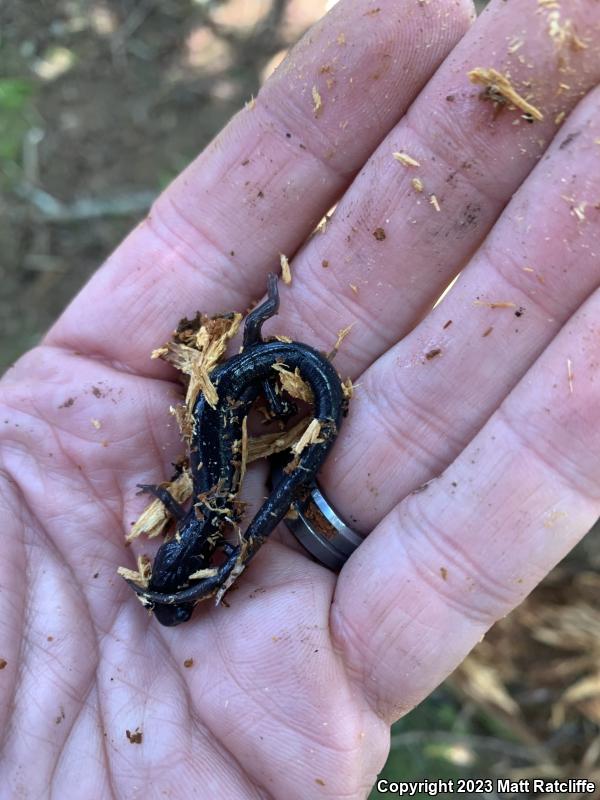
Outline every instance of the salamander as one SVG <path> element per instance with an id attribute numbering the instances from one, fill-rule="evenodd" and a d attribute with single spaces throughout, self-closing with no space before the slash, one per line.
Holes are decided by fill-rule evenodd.
<path id="1" fill-rule="evenodd" d="M 262 339 L 262 324 L 279 311 L 278 279 L 272 273 L 268 278 L 268 298 L 246 317 L 242 351 L 216 367 L 210 374 L 219 401 L 213 409 L 201 392 L 193 408 L 193 431 L 190 445 L 189 462 L 193 485 L 193 501 L 188 511 L 179 504 L 166 489 L 154 486 L 142 487 L 160 499 L 176 520 L 176 535 L 161 545 L 154 560 L 149 585 L 144 589 L 132 581 L 127 581 L 162 625 L 173 626 L 189 620 L 195 604 L 227 588 L 252 558 L 293 505 L 302 502 L 312 490 L 317 474 L 337 436 L 346 406 L 340 378 L 327 357 L 305 343 Z M 313 417 L 321 423 L 317 441 L 310 443 L 290 462 L 284 478 L 271 492 L 234 546 L 224 537 L 228 526 L 237 526 L 242 514 L 237 498 L 240 487 L 240 461 L 239 448 L 244 420 L 261 394 L 265 397 L 274 415 L 284 418 L 290 414 L 289 406 L 275 391 L 277 376 L 273 366 L 283 364 L 292 371 L 297 370 L 314 395 Z"/>

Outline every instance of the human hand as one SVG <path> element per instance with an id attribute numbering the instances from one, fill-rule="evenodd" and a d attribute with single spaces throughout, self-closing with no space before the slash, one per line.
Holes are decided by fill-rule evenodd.
<path id="1" fill-rule="evenodd" d="M 554 5 L 521 0 L 493 3 L 431 77 L 469 25 L 468 0 L 342 2 L 297 47 L 259 95 L 158 200 L 150 215 L 113 254 L 38 347 L 10 369 L 2 384 L 2 505 L 6 522 L 0 576 L 0 684 L 3 773 L 11 796 L 114 797 L 364 797 L 388 754 L 389 724 L 420 701 L 458 664 L 494 621 L 513 608 L 590 527 L 600 514 L 600 435 L 596 435 L 598 340 L 596 335 L 600 185 L 598 92 L 586 96 L 599 80 L 600 10 L 587 0 Z M 359 385 L 340 438 L 321 477 L 324 490 L 349 523 L 370 536 L 337 577 L 280 540 L 267 543 L 244 574 L 228 608 L 199 607 L 189 624 L 163 629 L 144 611 L 114 572 L 125 560 L 122 536 L 143 505 L 135 485 L 163 481 L 182 444 L 166 410 L 178 395 L 170 369 L 148 358 L 182 314 L 245 308 L 261 291 L 281 252 L 294 257 L 292 290 L 284 291 L 276 330 L 326 350 L 340 328 L 356 322 L 335 363 Z M 530 123 L 466 77 L 474 68 L 497 68 L 545 117 Z M 320 217 L 341 197 L 328 228 L 301 246 Z M 434 311 L 430 306 L 461 268 L 458 284 Z M 396 161 L 393 152 L 408 153 L 420 167 Z"/>

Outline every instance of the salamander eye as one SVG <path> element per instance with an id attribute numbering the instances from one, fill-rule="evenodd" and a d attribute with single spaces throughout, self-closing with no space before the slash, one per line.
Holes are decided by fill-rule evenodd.
<path id="1" fill-rule="evenodd" d="M 193 604 L 165 605 L 156 604 L 153 610 L 155 617 L 160 624 L 170 627 L 180 624 L 189 620 L 192 614 L 193 608 Z"/>

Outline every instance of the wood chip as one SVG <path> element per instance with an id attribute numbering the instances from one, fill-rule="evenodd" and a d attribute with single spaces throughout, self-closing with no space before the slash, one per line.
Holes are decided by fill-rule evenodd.
<path id="1" fill-rule="evenodd" d="M 137 559 L 137 570 L 133 570 L 123 567 L 118 567 L 117 572 L 120 576 L 135 583 L 142 588 L 146 589 L 148 587 L 151 575 L 151 561 L 146 555 L 140 555 Z"/>
<path id="2" fill-rule="evenodd" d="M 342 32 L 341 31 L 338 35 L 336 40 L 339 45 L 344 45 L 346 42 L 346 37 L 344 33 Z"/>
<path id="3" fill-rule="evenodd" d="M 264 458 L 291 448 L 294 443 L 298 441 L 305 431 L 309 423 L 309 418 L 301 419 L 296 425 L 286 431 L 270 433 L 259 436 L 249 438 L 248 447 L 247 462 L 250 463 L 256 460 Z"/>
<path id="4" fill-rule="evenodd" d="M 413 188 L 416 192 L 422 193 L 424 190 L 424 185 L 421 179 L 417 177 L 416 177 L 412 179 L 411 184 Z"/>
<path id="5" fill-rule="evenodd" d="M 242 318 L 242 314 L 236 313 L 209 317 L 201 315 L 195 320 L 187 321 L 191 328 L 176 332 L 172 340 L 152 353 L 152 358 L 160 358 L 170 363 L 189 377 L 185 401 L 188 412 L 191 414 L 199 393 L 203 392 L 209 404 L 215 409 L 218 399 L 218 395 L 209 375 L 225 353 L 229 341 L 238 331 Z"/>
<path id="6" fill-rule="evenodd" d="M 280 259 L 281 271 L 283 282 L 287 285 L 291 284 L 292 278 L 290 266 L 288 258 L 282 253 L 280 253 Z"/>
<path id="7" fill-rule="evenodd" d="M 548 35 L 553 41 L 557 49 L 561 49 L 568 48 L 574 51 L 578 51 L 587 49 L 587 45 L 578 35 L 575 30 L 572 20 L 568 19 L 563 21 L 561 18 L 561 12 L 557 8 L 549 12 L 547 20 L 548 24 Z"/>
<path id="8" fill-rule="evenodd" d="M 516 303 L 509 301 L 484 301 L 476 300 L 473 305 L 480 306 L 484 306 L 493 309 L 516 308 Z"/>
<path id="9" fill-rule="evenodd" d="M 512 54 L 516 53 L 524 44 L 524 39 L 517 37 L 513 37 L 508 44 L 508 53 Z"/>
<path id="10" fill-rule="evenodd" d="M 394 159 L 405 166 L 410 167 L 419 167 L 421 166 L 420 162 L 412 157 L 408 154 L 404 152 L 393 152 L 392 155 Z"/>
<path id="11" fill-rule="evenodd" d="M 147 507 L 132 527 L 126 538 L 127 541 L 131 541 L 143 534 L 149 538 L 153 538 L 163 533 L 172 518 L 161 500 L 154 499 Z M 192 476 L 186 467 L 174 481 L 162 484 L 171 494 L 177 502 L 184 503 L 191 497 L 193 490 Z"/>
<path id="12" fill-rule="evenodd" d="M 312 87 L 313 110 L 315 117 L 319 116 L 323 108 L 323 104 L 321 96 L 316 86 Z"/>
<path id="13" fill-rule="evenodd" d="M 560 111 L 556 116 L 554 121 L 556 125 L 560 125 L 564 120 L 566 116 L 566 111 Z"/>
<path id="14" fill-rule="evenodd" d="M 321 421 L 315 418 L 313 418 L 304 433 L 292 448 L 292 452 L 296 455 L 300 455 L 305 448 L 309 445 L 322 442 L 319 436 L 321 429 Z"/>
<path id="15" fill-rule="evenodd" d="M 493 68 L 486 68 L 478 67 L 468 72 L 469 79 L 474 83 L 480 84 L 493 91 L 494 94 L 502 96 L 507 101 L 514 106 L 530 116 L 534 119 L 539 121 L 543 120 L 544 116 L 540 110 L 531 104 L 516 91 L 512 85 L 508 77 Z"/>
<path id="16" fill-rule="evenodd" d="M 573 377 L 574 379 L 573 371 L 573 367 L 571 358 L 567 358 L 567 373 L 569 389 L 570 394 L 573 394 Z"/>
<path id="17" fill-rule="evenodd" d="M 241 458 L 240 473 L 239 483 L 241 484 L 244 480 L 248 458 L 248 442 L 247 421 L 248 417 L 246 415 L 242 422 Z"/>
<path id="18" fill-rule="evenodd" d="M 290 396 L 310 403 L 314 402 L 314 396 L 311 388 L 303 379 L 298 368 L 292 372 L 287 365 L 281 363 L 274 364 L 272 368 L 277 372 L 282 389 L 287 392 Z"/>
<path id="19" fill-rule="evenodd" d="M 188 576 L 188 580 L 202 580 L 208 578 L 215 577 L 218 573 L 218 567 L 208 568 L 200 569 L 193 573 Z"/>
<path id="20" fill-rule="evenodd" d="M 331 360 L 336 356 L 343 341 L 348 336 L 352 329 L 355 323 L 353 323 L 348 326 L 340 330 L 338 333 L 336 341 L 331 351 L 327 354 L 327 358 Z"/>
<path id="21" fill-rule="evenodd" d="M 430 203 L 434 208 L 437 212 L 441 212 L 441 208 L 438 200 L 435 194 L 431 194 L 429 201 Z"/>
<path id="22" fill-rule="evenodd" d="M 342 383 L 342 391 L 345 398 L 349 400 L 354 396 L 355 387 L 351 379 L 352 378 L 346 378 Z"/>
<path id="23" fill-rule="evenodd" d="M 101 428 L 101 421 L 97 419 L 92 418 L 90 421 L 93 427 L 98 430 L 99 429 Z"/>

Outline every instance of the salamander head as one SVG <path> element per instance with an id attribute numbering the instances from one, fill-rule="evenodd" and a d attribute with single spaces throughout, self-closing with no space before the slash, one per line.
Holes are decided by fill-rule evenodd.
<path id="1" fill-rule="evenodd" d="M 192 614 L 194 606 L 191 602 L 173 605 L 159 604 L 154 605 L 153 612 L 158 622 L 165 626 L 172 627 L 189 620 Z"/>

